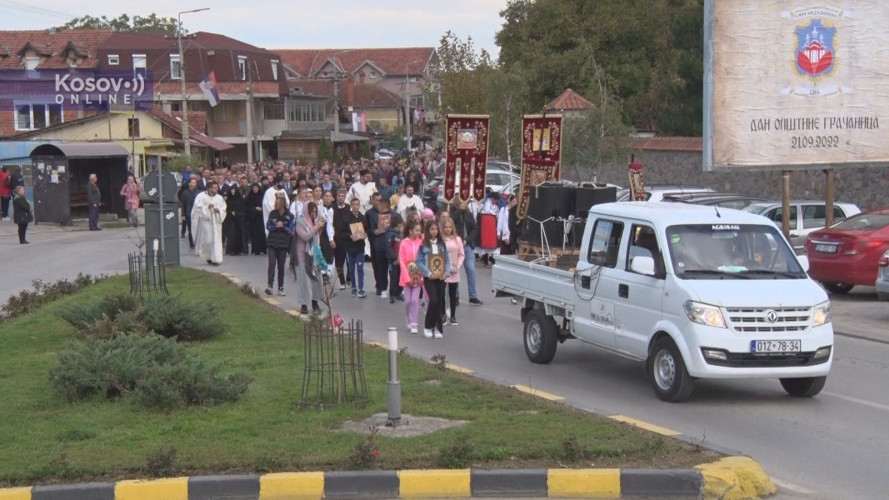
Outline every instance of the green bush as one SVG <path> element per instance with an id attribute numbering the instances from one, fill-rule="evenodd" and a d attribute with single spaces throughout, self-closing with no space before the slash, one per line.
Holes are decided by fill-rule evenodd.
<path id="1" fill-rule="evenodd" d="M 40 280 L 32 281 L 33 290 L 24 290 L 10 297 L 0 312 L 0 319 L 4 320 L 30 313 L 42 305 L 53 301 L 75 292 L 97 281 L 91 275 L 79 273 L 73 282 L 63 279 L 47 285 Z"/>
<path id="2" fill-rule="evenodd" d="M 129 334 L 144 335 L 150 332 L 146 325 L 140 321 L 138 311 L 123 311 L 118 314 L 116 318 L 112 319 L 103 314 L 100 319 L 86 326 L 81 332 L 87 339 L 102 340 L 106 340 Z"/>
<path id="3" fill-rule="evenodd" d="M 149 329 L 165 337 L 184 341 L 203 340 L 213 338 L 223 334 L 228 331 L 228 325 L 220 319 L 217 308 L 208 302 L 202 302 L 163 295 L 149 297 L 143 300 L 139 318 Z"/>
<path id="4" fill-rule="evenodd" d="M 126 335 L 106 340 L 97 340 L 86 342 L 74 348 L 59 352 L 59 363 L 50 373 L 50 382 L 69 403 L 97 395 L 109 399 L 132 397 L 146 407 L 167 409 L 186 405 L 213 404 L 238 400 L 246 391 L 251 379 L 242 373 L 224 377 L 216 367 L 209 367 L 187 352 L 184 347 L 173 340 L 153 335 L 145 337 Z"/>
<path id="5" fill-rule="evenodd" d="M 116 319 L 119 314 L 127 312 L 134 312 L 140 310 L 140 299 L 136 296 L 132 294 L 118 293 L 119 294 L 107 295 L 101 299 L 100 307 L 102 314 L 113 320 Z"/>
<path id="6" fill-rule="evenodd" d="M 93 324 L 102 319 L 102 308 L 100 302 L 90 302 L 75 304 L 70 304 L 61 308 L 57 313 L 57 316 L 71 325 L 80 332 L 86 331 Z"/>

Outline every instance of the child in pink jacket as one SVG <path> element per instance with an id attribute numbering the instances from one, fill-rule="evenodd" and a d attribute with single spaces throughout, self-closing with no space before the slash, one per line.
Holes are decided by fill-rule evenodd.
<path id="1" fill-rule="evenodd" d="M 406 322 L 411 334 L 418 334 L 418 315 L 420 295 L 423 285 L 423 278 L 415 262 L 419 248 L 422 246 L 422 232 L 420 223 L 414 218 L 405 223 L 405 236 L 399 247 L 400 284 L 403 288 L 405 303 Z"/>
<path id="2" fill-rule="evenodd" d="M 448 302 L 450 306 L 450 315 L 447 324 L 457 326 L 458 324 L 455 313 L 458 302 L 457 295 L 460 279 L 460 269 L 462 268 L 465 258 L 464 245 L 461 237 L 456 235 L 455 226 L 453 220 L 449 218 L 445 218 L 442 222 L 442 237 L 446 245 L 448 252 L 451 266 L 445 279 L 448 290 Z"/>

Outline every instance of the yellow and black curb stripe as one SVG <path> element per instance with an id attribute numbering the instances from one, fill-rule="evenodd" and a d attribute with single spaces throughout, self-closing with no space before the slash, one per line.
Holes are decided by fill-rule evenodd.
<path id="1" fill-rule="evenodd" d="M 277 473 L 258 475 L 208 476 L 144 480 L 129 480 L 112 483 L 91 483 L 0 489 L 0 500 L 284 500 L 410 498 L 539 497 L 580 498 L 661 497 L 681 497 L 733 499 L 756 498 L 774 493 L 774 486 L 759 465 L 749 457 L 735 456 L 691 469 L 670 470 L 615 469 L 429 470 Z"/>

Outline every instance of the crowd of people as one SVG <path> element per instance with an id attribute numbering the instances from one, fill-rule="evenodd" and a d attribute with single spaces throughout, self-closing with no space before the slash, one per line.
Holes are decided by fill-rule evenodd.
<path id="1" fill-rule="evenodd" d="M 424 206 L 421 194 L 439 159 L 436 152 L 395 161 L 370 161 L 315 165 L 283 164 L 236 165 L 226 169 L 186 169 L 179 195 L 183 215 L 180 238 L 188 237 L 190 248 L 214 266 L 222 263 L 223 255 L 267 255 L 268 262 L 265 294 L 284 296 L 288 268 L 296 283 L 297 300 L 302 314 L 319 310 L 325 293 L 348 292 L 358 300 L 367 297 L 371 289 L 365 274 L 365 259 L 369 259 L 368 274 L 372 274 L 374 295 L 392 304 L 403 300 L 406 326 L 412 334 L 420 334 L 420 309 L 425 307 L 422 332 L 426 338 L 443 338 L 444 325 L 456 325 L 461 275 L 466 277 L 469 304 L 482 306 L 477 290 L 476 259 L 489 267 L 498 253 L 512 249 L 517 228 L 514 199 L 504 200 L 495 192 L 482 202 L 459 200 L 444 209 Z"/>

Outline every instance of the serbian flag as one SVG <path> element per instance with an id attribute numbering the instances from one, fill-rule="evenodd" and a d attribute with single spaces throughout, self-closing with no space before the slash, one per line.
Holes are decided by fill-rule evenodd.
<path id="1" fill-rule="evenodd" d="M 219 94 L 217 90 L 217 85 L 214 71 L 212 71 L 206 75 L 200 83 L 199 86 L 212 107 L 214 107 L 219 104 L 220 100 Z"/>

